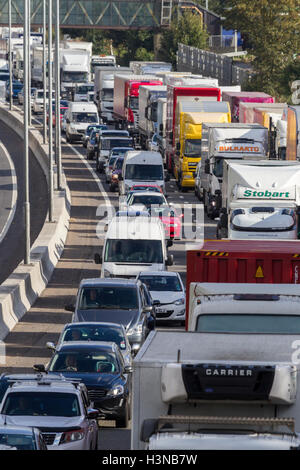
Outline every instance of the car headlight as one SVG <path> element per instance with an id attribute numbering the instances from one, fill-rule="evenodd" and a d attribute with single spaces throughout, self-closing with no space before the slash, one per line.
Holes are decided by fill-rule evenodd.
<path id="1" fill-rule="evenodd" d="M 138 324 L 137 326 L 128 330 L 127 334 L 130 335 L 141 335 L 143 331 L 143 327 L 142 324 Z"/>
<path id="2" fill-rule="evenodd" d="M 107 396 L 113 397 L 117 397 L 118 396 L 123 395 L 124 391 L 124 387 L 121 385 L 117 385 L 117 386 L 113 388 L 107 392 Z"/>
<path id="3" fill-rule="evenodd" d="M 111 274 L 108 270 L 104 269 L 104 277 L 111 277 Z"/>
<path id="4" fill-rule="evenodd" d="M 185 302 L 185 298 L 182 298 L 177 300 L 173 303 L 176 305 L 183 305 Z"/>
<path id="5" fill-rule="evenodd" d="M 60 444 L 64 444 L 74 442 L 80 440 L 82 440 L 84 437 L 84 429 L 82 428 L 77 430 L 64 432 L 61 438 Z"/>

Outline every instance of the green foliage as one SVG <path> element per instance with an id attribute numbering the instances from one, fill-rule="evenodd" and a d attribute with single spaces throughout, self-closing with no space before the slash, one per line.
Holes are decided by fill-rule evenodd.
<path id="1" fill-rule="evenodd" d="M 250 82 L 249 87 L 278 96 L 282 93 L 282 78 L 286 69 L 294 60 L 294 55 L 299 51 L 300 41 L 300 19 L 299 0 L 224 0 L 222 8 L 226 17 L 224 24 L 226 28 L 235 29 L 239 30 L 247 39 L 247 43 L 251 45 L 251 52 L 255 57 L 253 64 L 257 74 Z"/>
<path id="2" fill-rule="evenodd" d="M 170 29 L 165 30 L 162 34 L 161 41 L 161 46 L 159 54 L 160 59 L 176 64 L 176 53 L 178 49 L 178 43 L 180 43 L 202 49 L 206 49 L 208 42 L 208 35 L 206 31 L 203 27 L 201 18 L 197 14 L 187 11 L 180 15 L 178 20 L 174 19 L 172 22 Z"/>

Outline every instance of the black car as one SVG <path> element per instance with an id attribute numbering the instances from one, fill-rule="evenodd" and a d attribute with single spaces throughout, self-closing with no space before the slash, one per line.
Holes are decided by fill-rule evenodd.
<path id="1" fill-rule="evenodd" d="M 131 366 L 125 366 L 123 357 L 118 347 L 115 343 L 102 343 L 91 341 L 79 341 L 77 342 L 66 342 L 61 344 L 51 359 L 47 367 L 48 374 L 57 373 L 61 374 L 67 378 L 78 379 L 86 386 L 90 401 L 93 402 L 95 408 L 98 409 L 105 419 L 116 420 L 117 427 L 127 427 L 131 414 L 130 410 L 131 390 L 131 374 L 132 370 Z"/>
<path id="2" fill-rule="evenodd" d="M 66 310 L 75 312 L 71 322 L 109 322 L 118 323 L 124 325 L 133 353 L 137 351 L 143 343 L 148 334 L 155 326 L 155 315 L 153 301 L 146 286 L 141 282 L 135 279 L 103 278 L 96 278 L 92 279 L 83 279 L 80 284 L 77 296 L 76 305 L 71 305 L 65 306 Z"/>

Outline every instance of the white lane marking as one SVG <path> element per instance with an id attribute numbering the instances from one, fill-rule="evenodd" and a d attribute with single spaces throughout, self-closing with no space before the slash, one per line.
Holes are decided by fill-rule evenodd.
<path id="1" fill-rule="evenodd" d="M 108 195 L 103 186 L 101 181 L 98 176 L 94 170 L 83 155 L 72 145 L 66 142 L 65 138 L 61 138 L 62 142 L 66 143 L 73 151 L 75 154 L 79 156 L 82 161 L 88 169 L 89 170 L 98 186 L 99 189 L 108 205 L 112 206 L 111 202 Z"/>
<path id="2" fill-rule="evenodd" d="M 0 234 L 0 244 L 4 238 L 5 237 L 14 217 L 16 209 L 18 192 L 17 185 L 17 181 L 14 163 L 13 162 L 7 149 L 3 143 L 4 142 L 0 142 L 0 146 L 2 150 L 5 154 L 7 158 L 10 167 L 12 180 L 12 200 L 11 204 L 12 206 L 10 210 L 9 215 L 3 228 Z"/>

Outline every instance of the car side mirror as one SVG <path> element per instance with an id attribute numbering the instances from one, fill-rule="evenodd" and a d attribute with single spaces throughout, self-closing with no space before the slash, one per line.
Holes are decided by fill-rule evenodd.
<path id="1" fill-rule="evenodd" d="M 99 410 L 93 409 L 88 409 L 87 414 L 87 418 L 90 419 L 97 419 L 99 416 L 100 415 Z"/>
<path id="2" fill-rule="evenodd" d="M 46 370 L 44 364 L 37 364 L 33 366 L 33 369 L 38 372 L 44 372 L 45 374 Z"/>
<path id="3" fill-rule="evenodd" d="M 95 265 L 96 264 L 102 264 L 102 256 L 100 254 L 96 253 L 94 256 Z"/>
<path id="4" fill-rule="evenodd" d="M 75 305 L 73 304 L 69 304 L 65 306 L 65 310 L 71 312 L 75 312 Z"/>
<path id="5" fill-rule="evenodd" d="M 53 342 L 47 342 L 46 345 L 47 348 L 53 351 L 57 350 L 56 349 L 55 346 Z"/>

